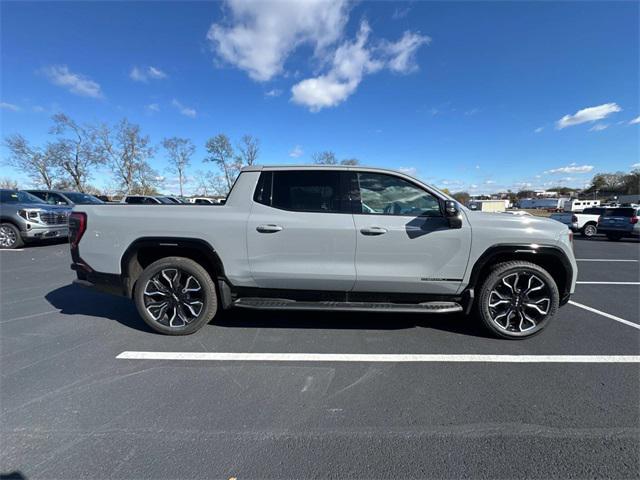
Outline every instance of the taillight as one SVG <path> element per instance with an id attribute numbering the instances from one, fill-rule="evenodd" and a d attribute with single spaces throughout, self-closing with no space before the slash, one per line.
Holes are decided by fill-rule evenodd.
<path id="1" fill-rule="evenodd" d="M 573 222 L 571 223 L 577 223 L 578 221 L 578 217 L 576 215 L 572 215 L 571 221 Z"/>
<path id="2" fill-rule="evenodd" d="M 632 224 L 636 224 L 638 221 L 638 217 L 636 216 L 634 216 L 630 218 L 630 223 Z"/>
<path id="3" fill-rule="evenodd" d="M 86 230 L 87 224 L 87 217 L 86 213 L 80 212 L 72 212 L 69 217 L 69 240 L 72 248 L 77 248 L 78 245 L 82 237 Z"/>

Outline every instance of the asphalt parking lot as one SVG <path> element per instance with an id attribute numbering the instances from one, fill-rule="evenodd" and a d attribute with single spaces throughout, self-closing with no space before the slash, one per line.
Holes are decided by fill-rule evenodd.
<path id="1" fill-rule="evenodd" d="M 1 252 L 0 473 L 20 472 L 21 478 L 424 478 L 637 478 L 640 472 L 640 363 L 612 363 L 613 356 L 640 356 L 640 243 L 635 241 L 575 240 L 580 275 L 576 294 L 542 335 L 518 342 L 488 338 L 473 320 L 454 315 L 425 317 L 413 315 L 228 312 L 191 337 L 167 337 L 149 332 L 128 300 L 72 287 L 67 244 L 58 244 Z M 237 361 L 134 360 L 115 357 L 131 351 L 156 352 L 358 354 L 348 362 L 320 356 L 304 360 L 275 355 L 271 360 Z M 447 354 L 443 361 L 370 361 L 368 354 Z M 467 355 L 510 355 L 528 362 L 506 361 L 468 361 Z M 586 364 L 566 356 L 590 356 Z"/>

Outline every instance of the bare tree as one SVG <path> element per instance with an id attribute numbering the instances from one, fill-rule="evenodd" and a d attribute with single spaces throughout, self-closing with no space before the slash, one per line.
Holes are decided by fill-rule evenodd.
<path id="1" fill-rule="evenodd" d="M 340 161 L 340 164 L 343 165 L 349 165 L 353 166 L 361 164 L 357 158 L 347 158 L 349 159 L 344 159 Z"/>
<path id="2" fill-rule="evenodd" d="M 150 166 L 148 161 L 155 151 L 150 145 L 149 137 L 142 134 L 139 126 L 129 123 L 127 119 L 122 119 L 113 129 L 106 125 L 100 126 L 96 132 L 97 141 L 100 155 L 104 158 L 112 169 L 119 189 L 122 193 L 131 194 L 134 190 L 147 189 L 151 187 L 155 188 L 158 183 L 158 175 Z"/>
<path id="3" fill-rule="evenodd" d="M 258 155 L 259 155 L 260 143 L 259 139 L 247 134 L 242 137 L 239 145 L 238 146 L 240 160 L 241 164 L 249 166 L 253 165 L 257 159 Z"/>
<path id="4" fill-rule="evenodd" d="M 213 195 L 225 195 L 228 193 L 225 180 L 222 176 L 210 171 L 204 172 L 199 170 L 196 174 L 198 182 L 196 188 L 198 194 L 207 197 Z"/>
<path id="5" fill-rule="evenodd" d="M 315 164 L 320 165 L 357 165 L 360 163 L 358 159 L 354 158 L 349 158 L 338 161 L 338 160 L 334 152 L 330 151 L 323 151 L 312 154 L 312 158 Z"/>
<path id="6" fill-rule="evenodd" d="M 5 144 L 10 153 L 7 164 L 27 174 L 36 185 L 45 186 L 47 189 L 51 189 L 57 177 L 55 164 L 52 157 L 47 151 L 43 152 L 40 148 L 32 147 L 26 139 L 21 134 L 14 134 L 9 136 L 5 140 Z"/>
<path id="7" fill-rule="evenodd" d="M 63 113 L 57 113 L 52 118 L 54 124 L 50 130 L 51 133 L 59 136 L 58 140 L 48 145 L 48 150 L 54 161 L 63 173 L 68 176 L 71 181 L 71 187 L 84 192 L 91 173 L 91 169 L 104 161 L 97 153 L 95 132 L 92 128 L 80 125 Z"/>
<path id="8" fill-rule="evenodd" d="M 180 196 L 183 196 L 183 184 L 186 183 L 185 172 L 190 163 L 190 160 L 195 151 L 195 147 L 190 139 L 175 137 L 170 138 L 165 138 L 162 144 L 168 155 L 171 172 L 178 174 L 180 192 Z"/>
<path id="9" fill-rule="evenodd" d="M 8 189 L 15 190 L 19 188 L 19 186 L 18 182 L 14 179 L 7 177 L 3 177 L 1 178 L 0 179 L 0 188 L 4 189 Z"/>
<path id="10" fill-rule="evenodd" d="M 211 138 L 206 143 L 206 149 L 209 155 L 203 160 L 206 162 L 213 162 L 218 165 L 222 171 L 226 186 L 226 193 L 231 190 L 232 185 L 240 171 L 241 165 L 234 153 L 233 148 L 229 139 L 225 134 L 219 134 Z"/>
<path id="11" fill-rule="evenodd" d="M 318 165 L 337 165 L 338 161 L 334 152 L 330 151 L 324 151 L 322 152 L 317 152 L 312 155 L 313 162 Z"/>

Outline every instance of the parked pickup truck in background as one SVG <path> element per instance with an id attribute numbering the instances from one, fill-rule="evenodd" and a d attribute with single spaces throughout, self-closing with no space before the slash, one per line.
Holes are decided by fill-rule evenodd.
<path id="1" fill-rule="evenodd" d="M 598 233 L 597 227 L 599 218 L 608 209 L 601 207 L 585 208 L 582 213 L 574 212 L 555 213 L 550 216 L 551 219 L 558 221 L 566 225 L 574 232 L 579 232 L 586 237 L 592 237 Z"/>
<path id="2" fill-rule="evenodd" d="M 345 166 L 267 167 L 254 166 L 243 169 L 224 205 L 206 210 L 180 205 L 77 205 L 70 218 L 70 249 L 78 284 L 131 297 L 145 323 L 158 332 L 177 335 L 193 333 L 212 319 L 218 310 L 232 308 L 272 309 L 367 311 L 411 313 L 474 313 L 493 334 L 506 338 L 525 338 L 540 332 L 573 292 L 577 275 L 571 232 L 560 223 L 544 218 L 472 212 L 440 191 L 402 173 L 387 170 Z"/>
<path id="3" fill-rule="evenodd" d="M 68 234 L 68 217 L 71 209 L 67 207 L 52 206 L 45 203 L 40 199 L 26 192 L 17 190 L 1 189 L 0 194 L 0 214 L 1 218 L 0 229 L 0 249 L 12 249 L 21 247 L 25 242 L 29 242 L 54 238 L 66 238 Z"/>

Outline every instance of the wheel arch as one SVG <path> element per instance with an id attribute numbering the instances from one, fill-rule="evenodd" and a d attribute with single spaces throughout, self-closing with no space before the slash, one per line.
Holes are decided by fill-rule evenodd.
<path id="1" fill-rule="evenodd" d="M 205 240 L 193 238 L 173 237 L 141 237 L 132 242 L 126 250 L 121 259 L 121 275 L 124 292 L 127 296 L 131 297 L 137 280 L 145 268 L 152 263 L 162 258 L 173 256 L 185 257 L 195 261 L 205 268 L 214 282 L 225 276 L 223 263 L 214 248 Z"/>
<path id="2" fill-rule="evenodd" d="M 569 297 L 573 273 L 573 267 L 564 252 L 559 247 L 548 245 L 516 244 L 500 244 L 490 247 L 484 251 L 476 261 L 472 269 L 467 289 L 476 289 L 489 272 L 493 265 L 504 262 L 521 260 L 536 264 L 548 271 L 556 283 L 560 294 L 561 304 L 566 303 Z"/>

